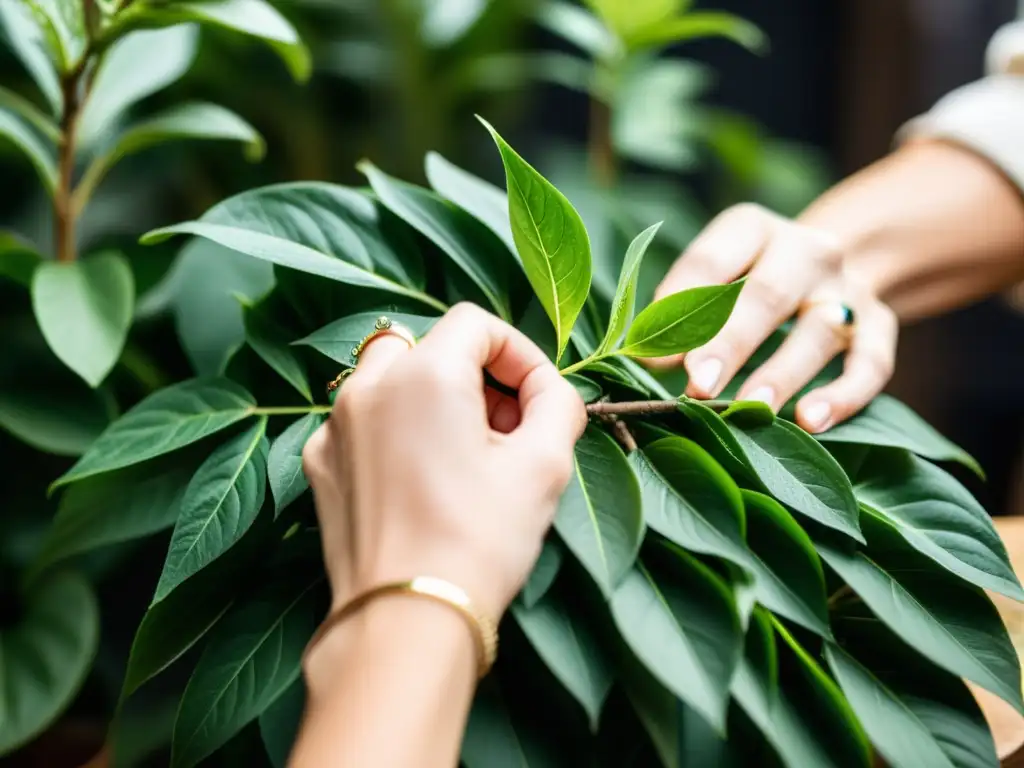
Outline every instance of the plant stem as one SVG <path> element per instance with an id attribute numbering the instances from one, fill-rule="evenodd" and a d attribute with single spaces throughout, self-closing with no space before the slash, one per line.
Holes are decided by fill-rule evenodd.
<path id="1" fill-rule="evenodd" d="M 638 416 L 674 413 L 678 411 L 680 400 L 650 400 L 644 401 L 610 402 L 603 401 L 587 404 L 586 409 L 589 414 L 595 416 Z M 716 411 L 724 410 L 732 405 L 734 401 L 722 400 L 697 401 Z"/>
<path id="2" fill-rule="evenodd" d="M 576 372 L 597 361 L 601 360 L 611 355 L 606 355 L 595 353 L 590 356 L 561 370 L 560 372 L 563 376 L 575 373 Z"/>
<path id="3" fill-rule="evenodd" d="M 57 260 L 61 262 L 70 262 L 76 259 L 75 211 L 72 199 L 75 163 L 76 132 L 79 113 L 79 101 L 80 73 L 74 72 L 63 79 L 62 86 L 64 112 L 61 123 L 61 135 L 59 143 L 58 168 L 58 183 L 54 194 L 55 244 Z"/>
<path id="4" fill-rule="evenodd" d="M 847 597 L 855 596 L 855 594 L 849 585 L 843 585 L 832 594 L 829 597 L 827 603 L 829 609 L 834 608 Z"/>
<path id="5" fill-rule="evenodd" d="M 322 406 L 312 405 L 310 406 L 278 407 L 255 407 L 249 412 L 253 415 L 304 415 L 314 413 L 328 413 L 332 411 L 332 406 Z"/>
<path id="6" fill-rule="evenodd" d="M 609 188 L 614 186 L 617 174 L 617 169 L 612 134 L 612 114 L 611 107 L 600 99 L 592 96 L 590 100 L 590 119 L 588 149 L 589 161 L 594 178 L 602 187 Z"/>

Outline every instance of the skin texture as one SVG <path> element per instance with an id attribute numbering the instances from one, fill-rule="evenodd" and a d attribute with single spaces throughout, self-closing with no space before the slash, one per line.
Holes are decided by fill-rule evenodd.
<path id="1" fill-rule="evenodd" d="M 413 350 L 396 336 L 380 336 L 366 347 L 356 372 L 345 381 L 328 421 L 307 443 L 303 462 L 315 496 L 334 609 L 378 585 L 425 575 L 443 578 L 465 589 L 478 609 L 497 621 L 520 589 L 535 562 L 571 472 L 573 447 L 587 421 L 581 398 L 534 343 L 508 325 L 470 304 L 453 308 Z M 476 680 L 476 653 L 468 623 L 454 609 L 413 597 L 380 597 L 334 628 L 308 653 L 304 669 L 309 693 L 305 721 L 290 763 L 298 768 L 338 765 L 389 767 L 455 765 Z M 517 400 L 485 388 L 483 370 L 519 393 Z"/>
<path id="2" fill-rule="evenodd" d="M 855 414 L 883 389 L 893 373 L 899 323 L 940 314 L 982 299 L 1024 278 L 1024 208 L 1019 190 L 984 159 L 962 147 L 932 140 L 914 142 L 831 189 L 794 222 L 752 205 L 735 206 L 718 216 L 677 261 L 658 289 L 657 298 L 694 286 L 729 282 L 746 274 L 749 278 L 730 320 L 714 341 L 686 355 L 649 361 L 653 367 L 685 365 L 691 380 L 686 394 L 701 398 L 716 398 L 762 342 L 783 323 L 799 314 L 792 333 L 777 352 L 748 378 L 737 396 L 762 401 L 777 409 L 793 397 L 840 352 L 847 351 L 843 373 L 838 379 L 803 396 L 797 404 L 797 422 L 810 432 L 820 432 Z M 853 308 L 857 320 L 851 337 L 831 319 L 836 302 Z"/>

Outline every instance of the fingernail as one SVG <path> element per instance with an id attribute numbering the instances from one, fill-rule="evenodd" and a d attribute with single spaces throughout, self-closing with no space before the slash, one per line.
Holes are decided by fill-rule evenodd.
<path id="1" fill-rule="evenodd" d="M 723 363 L 717 359 L 713 358 L 704 361 L 698 365 L 692 376 L 692 381 L 700 390 L 709 395 L 713 395 L 717 386 L 723 370 Z"/>
<path id="2" fill-rule="evenodd" d="M 829 424 L 832 414 L 830 405 L 827 402 L 819 401 L 806 406 L 802 410 L 802 416 L 804 421 L 813 432 L 818 432 L 824 430 Z"/>
<path id="3" fill-rule="evenodd" d="M 768 386 L 761 386 L 744 399 L 751 401 L 759 401 L 764 403 L 774 409 L 775 393 L 774 389 Z"/>

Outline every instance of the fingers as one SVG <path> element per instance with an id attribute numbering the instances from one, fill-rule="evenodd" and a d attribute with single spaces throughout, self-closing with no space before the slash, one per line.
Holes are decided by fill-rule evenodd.
<path id="1" fill-rule="evenodd" d="M 898 330 L 898 322 L 893 312 L 879 302 L 867 310 L 859 320 L 851 349 L 846 357 L 843 374 L 833 382 L 809 393 L 796 406 L 797 423 L 806 430 L 813 433 L 821 432 L 857 413 L 882 391 L 891 377 L 894 369 Z"/>
<path id="2" fill-rule="evenodd" d="M 842 262 L 839 248 L 824 237 L 808 230 L 788 224 L 778 230 L 764 254 L 750 272 L 732 314 L 720 333 L 705 346 L 686 355 L 685 364 L 690 377 L 687 393 L 692 397 L 711 398 L 718 395 L 763 342 L 796 312 L 811 289 L 839 274 Z"/>
<path id="3" fill-rule="evenodd" d="M 410 351 L 409 343 L 400 337 L 390 333 L 382 333 L 373 338 L 363 349 L 358 358 L 358 364 L 354 373 L 349 377 L 350 381 L 359 380 L 362 384 L 373 384 L 378 382 L 392 364 Z"/>

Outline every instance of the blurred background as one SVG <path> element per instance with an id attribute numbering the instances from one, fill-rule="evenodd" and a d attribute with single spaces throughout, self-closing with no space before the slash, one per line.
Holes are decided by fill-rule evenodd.
<path id="1" fill-rule="evenodd" d="M 771 43 L 761 56 L 725 39 L 699 40 L 640 56 L 612 77 L 600 63 L 601 41 L 569 6 L 533 0 L 276 0 L 314 52 L 315 75 L 305 86 L 296 84 L 272 52 L 251 40 L 204 30 L 198 55 L 187 77 L 146 101 L 143 112 L 190 99 L 216 100 L 245 117 L 266 137 L 268 152 L 262 163 L 249 163 L 234 146 L 177 144 L 135 156 L 118 166 L 85 213 L 79 235 L 84 250 L 118 247 L 131 257 L 141 305 L 130 342 L 132 378 L 115 382 L 122 403 L 170 381 L 220 370 L 232 340 L 219 337 L 224 313 L 241 315 L 233 292 L 258 294 L 269 287 L 260 264 L 247 259 L 178 257 L 177 245 L 143 249 L 134 243 L 149 228 L 195 217 L 223 198 L 256 186 L 304 178 L 362 185 L 354 166 L 364 156 L 395 176 L 422 183 L 425 154 L 431 150 L 501 185 L 500 161 L 473 114 L 485 116 L 577 205 L 593 234 L 599 281 L 613 281 L 625 242 L 647 225 L 664 218 L 660 252 L 648 260 L 642 291 L 650 292 L 665 268 L 710 218 L 728 205 L 751 200 L 793 216 L 830 184 L 888 153 L 897 128 L 950 90 L 981 76 L 988 37 L 1018 13 L 1018 0 L 701 0 L 698 8 L 730 11 L 758 25 Z M 948 317 L 906 328 L 892 391 L 979 459 L 990 475 L 986 486 L 959 474 L 993 514 L 1024 513 L 1021 461 L 1024 301 L 1011 294 Z M 20 471 L 0 473 L 0 518 L 34 517 L 40 524 L 3 533 L 0 562 L 25 562 L 50 516 L 39 513 L 45 488 L 65 463 L 30 451 L 0 430 L 0 458 Z M 50 252 L 50 213 L 31 168 L 9 147 L 0 142 L 0 230 L 16 230 Z M 137 617 L 127 611 L 119 641 L 108 642 L 96 664 L 116 679 Z M 108 558 L 92 563 L 104 607 L 126 594 L 114 576 L 117 563 Z M 0 292 L 0 349 L 11 348 L 10 317 L 22 314 L 24 297 Z M 23 70 L 0 46 L 0 83 L 23 93 L 33 91 Z M 104 616 L 104 638 L 120 636 L 107 625 L 119 617 Z M 144 605 L 149 593 L 128 598 Z"/>

